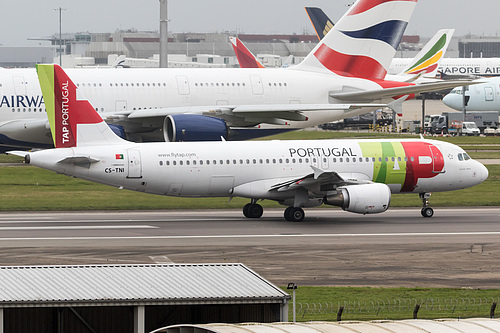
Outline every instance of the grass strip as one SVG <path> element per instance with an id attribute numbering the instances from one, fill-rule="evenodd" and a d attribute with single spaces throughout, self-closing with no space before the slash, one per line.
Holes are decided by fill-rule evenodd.
<path id="1" fill-rule="evenodd" d="M 234 198 L 230 203 L 228 198 L 184 198 L 160 196 L 125 190 L 65 176 L 49 171 L 30 166 L 0 166 L 0 211 L 13 211 L 86 210 L 118 210 L 205 209 L 240 209 L 250 200 L 242 198 Z M 433 194 L 430 201 L 432 207 L 462 206 L 500 206 L 500 165 L 487 165 L 490 175 L 487 181 L 477 186 L 463 190 L 447 192 L 438 192 Z M 391 200 L 391 207 L 421 207 L 421 202 L 417 194 L 394 194 Z M 272 201 L 266 200 L 261 202 L 265 208 L 284 207 Z M 322 207 L 333 209 L 340 209 L 335 207 L 322 205 Z"/>
<path id="2" fill-rule="evenodd" d="M 336 321 L 339 307 L 344 306 L 342 320 L 374 320 L 391 319 L 396 320 L 413 318 L 413 312 L 416 303 L 420 305 L 418 319 L 457 318 L 489 317 L 492 302 L 498 302 L 500 298 L 500 291 L 495 289 L 473 289 L 465 288 L 461 289 L 447 288 L 382 288 L 360 287 L 323 287 L 299 286 L 296 290 L 296 313 L 297 321 Z M 289 311 L 289 319 L 292 320 L 292 305 L 290 300 Z M 290 293 L 284 286 L 283 290 Z"/>

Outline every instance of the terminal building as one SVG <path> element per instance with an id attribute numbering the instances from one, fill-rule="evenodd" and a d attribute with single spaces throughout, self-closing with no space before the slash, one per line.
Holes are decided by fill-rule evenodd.
<path id="1" fill-rule="evenodd" d="M 33 67 L 38 63 L 59 62 L 59 52 L 62 52 L 63 67 L 100 66 L 113 66 L 119 57 L 125 67 L 159 67 L 159 33 L 155 31 L 140 31 L 129 29 L 127 30 L 118 30 L 112 33 L 94 33 L 86 32 L 61 34 L 61 39 L 58 33 L 48 37 L 32 38 L 32 40 L 39 42 L 40 46 L 27 48 L 17 47 L 0 47 L 0 67 Z M 237 35 L 233 32 L 223 32 L 221 33 L 169 33 L 168 48 L 170 67 L 237 67 L 238 65 L 229 37 Z M 266 67 L 279 67 L 291 56 L 291 65 L 299 62 L 317 45 L 317 36 L 309 34 L 239 34 L 238 36 Z M 454 37 L 446 53 L 446 57 L 500 57 L 500 38 L 483 38 L 468 36 L 466 38 Z M 413 57 L 427 41 L 426 39 L 414 36 L 404 36 L 395 57 Z"/>

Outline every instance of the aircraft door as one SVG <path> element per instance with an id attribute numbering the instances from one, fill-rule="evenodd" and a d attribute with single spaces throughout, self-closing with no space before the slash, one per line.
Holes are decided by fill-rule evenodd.
<path id="1" fill-rule="evenodd" d="M 485 101 L 492 101 L 494 100 L 494 96 L 493 87 L 489 86 L 484 88 L 485 90 Z"/>
<path id="2" fill-rule="evenodd" d="M 262 95 L 263 93 L 263 84 L 260 76 L 258 75 L 251 75 L 250 77 L 252 88 L 253 93 L 256 95 Z"/>
<path id="3" fill-rule="evenodd" d="M 182 95 L 189 95 L 190 93 L 189 85 L 187 76 L 183 75 L 180 75 L 176 76 L 177 85 L 179 94 Z"/>
<path id="4" fill-rule="evenodd" d="M 137 149 L 129 149 L 127 150 L 128 160 L 128 174 L 127 178 L 142 178 L 142 167 L 140 151 Z"/>
<path id="5" fill-rule="evenodd" d="M 433 166 L 433 173 L 443 173 L 445 172 L 444 167 L 444 159 L 442 154 L 440 150 L 435 146 L 433 145 L 429 145 L 430 149 L 432 158 Z"/>
<path id="6" fill-rule="evenodd" d="M 118 100 L 116 101 L 115 102 L 115 111 L 125 111 L 127 108 L 127 101 L 123 100 Z"/>
<path id="7" fill-rule="evenodd" d="M 21 95 L 23 96 L 27 94 L 26 89 L 26 84 L 24 78 L 24 77 L 19 76 L 15 76 L 11 79 L 13 79 L 14 89 L 16 95 Z"/>

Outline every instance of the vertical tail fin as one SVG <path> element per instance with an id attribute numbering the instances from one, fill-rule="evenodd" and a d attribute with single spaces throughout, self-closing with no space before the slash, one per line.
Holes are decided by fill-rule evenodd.
<path id="1" fill-rule="evenodd" d="M 422 73 L 423 74 L 430 74 L 431 76 L 437 72 L 437 68 L 447 49 L 453 35 L 455 29 L 441 29 L 433 37 L 412 60 L 410 63 L 400 74 L 408 74 L 413 75 Z"/>
<path id="2" fill-rule="evenodd" d="M 315 30 L 319 40 L 321 41 L 324 37 L 331 29 L 334 25 L 330 18 L 326 15 L 322 9 L 315 7 L 305 7 L 306 12 Z"/>
<path id="3" fill-rule="evenodd" d="M 81 96 L 76 86 L 67 75 L 62 68 L 57 65 L 37 65 L 37 72 L 46 108 L 54 143 L 56 148 L 100 145 L 121 144 L 127 141 L 118 137 L 108 126 L 88 101 Z"/>
<path id="4" fill-rule="evenodd" d="M 304 70 L 337 74 L 343 76 L 364 78 L 374 80 L 383 80 L 385 76 L 417 2 L 417 0 L 358 0 L 328 33 L 308 56 L 294 68 Z"/>
<path id="5" fill-rule="evenodd" d="M 246 46 L 236 37 L 230 37 L 231 42 L 235 53 L 237 57 L 239 64 L 241 68 L 265 68 L 256 58 Z"/>

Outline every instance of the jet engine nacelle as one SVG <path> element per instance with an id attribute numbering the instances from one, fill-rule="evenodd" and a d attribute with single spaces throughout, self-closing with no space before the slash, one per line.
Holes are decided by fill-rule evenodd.
<path id="1" fill-rule="evenodd" d="M 391 196 L 390 188 L 386 184 L 372 183 L 374 184 L 352 185 L 337 188 L 337 193 L 333 195 L 327 195 L 324 199 L 324 203 L 329 205 L 340 206 L 343 210 L 356 213 L 363 214 L 381 213 L 385 211 L 389 208 Z"/>
<path id="2" fill-rule="evenodd" d="M 123 127 L 124 126 L 112 124 L 108 124 L 108 125 L 115 134 L 121 138 L 127 140 L 127 136 Z"/>
<path id="3" fill-rule="evenodd" d="M 165 118 L 163 128 L 164 138 L 166 142 L 191 141 L 220 141 L 222 137 L 227 140 L 228 132 L 228 128 L 224 120 L 217 118 L 200 115 L 188 114 L 180 114 L 176 115 L 170 115 Z"/>

